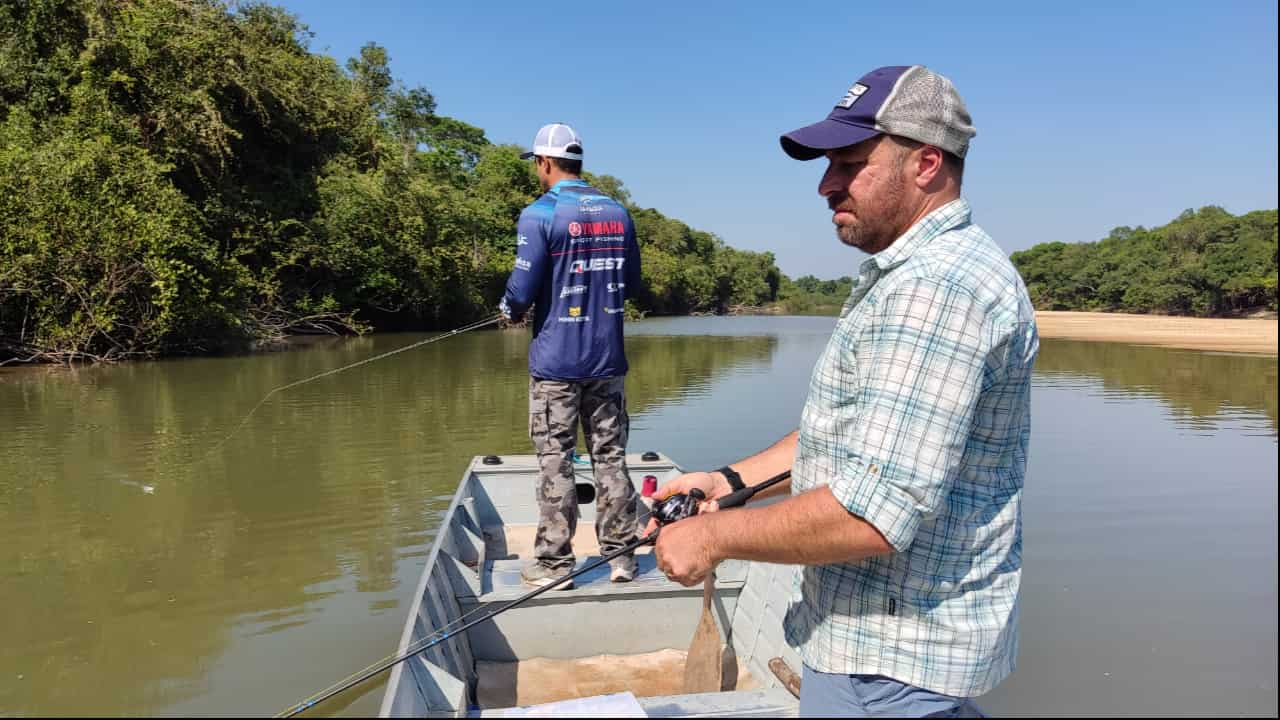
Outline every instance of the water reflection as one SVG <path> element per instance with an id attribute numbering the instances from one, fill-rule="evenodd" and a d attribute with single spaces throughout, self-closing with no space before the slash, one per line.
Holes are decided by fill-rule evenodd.
<path id="1" fill-rule="evenodd" d="M 1036 381 L 1041 384 L 1072 388 L 1097 393 L 1107 401 L 1123 401 L 1136 397 L 1157 398 L 1169 407 L 1172 419 L 1182 428 L 1210 432 L 1224 421 L 1246 421 L 1247 429 L 1276 437 L 1280 415 L 1277 394 L 1277 358 L 1252 355 L 1216 353 L 1109 343 L 1096 343 L 1062 340 L 1044 340 L 1036 366 Z"/>
<path id="2" fill-rule="evenodd" d="M 1023 575 L 1018 670 L 983 701 L 983 708 L 997 716 L 1273 716 L 1276 711 L 1276 534 L 1277 530 L 1276 359 L 1116 345 L 1045 341 L 1033 386 L 1033 432 L 1024 501 Z"/>

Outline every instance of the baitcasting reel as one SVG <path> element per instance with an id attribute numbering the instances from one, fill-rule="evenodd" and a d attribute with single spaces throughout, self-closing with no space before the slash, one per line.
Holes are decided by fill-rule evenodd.
<path id="1" fill-rule="evenodd" d="M 662 501 L 655 504 L 650 512 L 661 527 L 698 514 L 699 504 L 707 498 L 701 489 L 694 488 L 687 494 L 675 494 Z"/>

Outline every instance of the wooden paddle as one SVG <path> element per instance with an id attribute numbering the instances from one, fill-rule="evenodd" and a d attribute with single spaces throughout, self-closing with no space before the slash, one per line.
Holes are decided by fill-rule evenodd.
<path id="1" fill-rule="evenodd" d="M 704 583 L 702 612 L 687 655 L 684 676 L 683 693 L 720 692 L 722 679 L 722 648 L 720 634 L 712 610 L 712 601 L 715 578 L 714 573 L 710 573 Z"/>
<path id="2" fill-rule="evenodd" d="M 801 679 L 786 663 L 781 657 L 776 657 L 769 660 L 768 666 L 783 685 L 797 700 L 800 696 L 801 684 Z"/>

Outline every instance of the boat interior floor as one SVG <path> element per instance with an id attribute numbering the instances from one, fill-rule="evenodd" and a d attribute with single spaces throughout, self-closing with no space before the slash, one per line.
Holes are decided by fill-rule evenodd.
<path id="1" fill-rule="evenodd" d="M 530 705 L 628 691 L 641 698 L 681 695 L 687 648 L 668 648 L 652 652 L 633 654 L 607 654 L 568 659 L 560 658 L 534 657 L 515 662 L 477 661 L 476 699 L 480 708 L 499 708 Z M 536 524 L 507 524 L 499 532 L 486 532 L 489 575 L 486 579 L 487 597 L 525 592 L 530 588 L 520 585 L 516 569 L 533 557 Z M 735 655 L 726 652 L 722 691 L 753 690 L 761 687 Z M 652 547 L 646 546 L 637 550 L 641 576 L 615 591 L 639 590 L 643 587 L 664 586 L 670 583 L 653 568 Z M 573 541 L 573 549 L 579 564 L 601 554 L 592 522 L 580 522 Z M 594 575 L 603 575 L 607 586 L 607 567 L 580 579 L 590 584 Z"/>
<path id="2" fill-rule="evenodd" d="M 477 701 L 480 708 L 494 708 L 522 706 L 629 691 L 639 698 L 681 694 L 686 650 L 666 649 L 661 651 L 632 655 L 602 655 L 572 659 L 534 658 L 518 662 L 477 662 Z M 725 689 L 750 690 L 759 686 L 746 669 L 739 664 L 736 682 L 731 681 Z"/>
<path id="3" fill-rule="evenodd" d="M 536 524 L 508 524 L 503 527 L 503 537 L 488 537 L 487 542 L 490 559 L 531 559 L 534 555 L 535 538 L 537 528 Z M 571 544 L 577 559 L 601 555 L 598 541 L 596 537 L 593 523 L 580 521 Z M 645 545 L 637 549 L 636 555 L 652 553 L 652 546 Z"/>

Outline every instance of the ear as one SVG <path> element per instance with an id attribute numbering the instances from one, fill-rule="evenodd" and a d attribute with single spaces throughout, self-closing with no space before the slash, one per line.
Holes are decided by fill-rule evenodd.
<path id="1" fill-rule="evenodd" d="M 914 181 L 918 188 L 924 189 L 943 177 L 944 155 L 943 151 L 931 145 L 923 145 L 912 152 L 918 156 L 914 160 L 915 177 Z"/>

